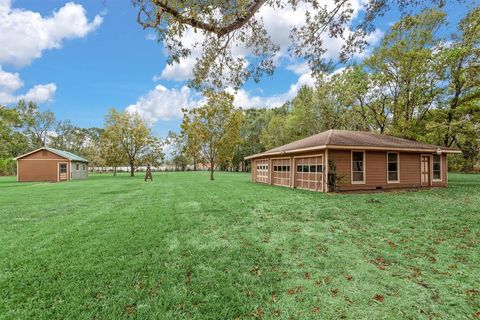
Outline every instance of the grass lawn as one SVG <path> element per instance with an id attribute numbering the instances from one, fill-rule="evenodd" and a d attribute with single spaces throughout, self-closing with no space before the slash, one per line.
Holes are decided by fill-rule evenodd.
<path id="1" fill-rule="evenodd" d="M 156 173 L 152 183 L 144 183 L 141 177 L 95 175 L 86 180 L 67 183 L 16 183 L 14 178 L 0 178 L 0 319 L 108 319 L 125 318 L 148 319 L 246 319 L 250 318 L 277 319 L 454 319 L 480 317 L 480 175 L 451 174 L 449 188 L 414 192 L 371 194 L 328 195 L 251 183 L 247 174 L 217 173 L 215 181 L 208 181 L 208 173 Z"/>

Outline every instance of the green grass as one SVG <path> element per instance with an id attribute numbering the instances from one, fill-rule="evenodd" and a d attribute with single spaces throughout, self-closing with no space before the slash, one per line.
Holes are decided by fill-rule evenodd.
<path id="1" fill-rule="evenodd" d="M 141 177 L 94 175 L 87 180 L 64 183 L 17 183 L 11 178 L 0 178 L 0 319 L 236 319 L 262 318 L 289 319 L 445 319 L 474 318 L 480 307 L 480 175 L 451 174 L 449 188 L 412 192 L 372 194 L 329 195 L 251 183 L 247 174 L 217 173 L 215 181 L 208 181 L 208 173 L 155 173 L 153 183 L 144 183 Z"/>

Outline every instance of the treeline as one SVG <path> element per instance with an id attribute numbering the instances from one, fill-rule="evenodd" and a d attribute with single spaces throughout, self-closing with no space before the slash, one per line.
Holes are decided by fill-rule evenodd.
<path id="1" fill-rule="evenodd" d="M 319 76 L 316 88 L 302 87 L 294 99 L 281 107 L 273 109 L 250 109 L 241 111 L 243 117 L 238 117 L 236 126 L 229 125 L 229 118 L 224 116 L 222 121 L 211 116 L 207 110 L 195 110 L 185 113 L 182 129 L 179 135 L 174 134 L 175 158 L 184 163 L 212 158 L 216 151 L 209 147 L 212 143 L 205 134 L 205 124 L 209 122 L 215 123 L 226 132 L 226 128 L 239 127 L 238 132 L 227 134 L 234 137 L 236 144 L 232 146 L 225 142 L 227 152 L 221 152 L 214 164 L 221 168 L 239 170 L 244 157 L 330 129 L 367 130 L 448 147 L 458 147 L 463 155 L 454 157 L 451 168 L 458 170 L 470 171 L 479 166 L 480 142 L 480 7 L 470 11 L 459 23 L 456 33 L 447 37 L 441 35 L 440 30 L 446 25 L 445 12 L 430 9 L 413 16 L 408 16 L 393 25 L 369 57 L 360 64 L 351 65 L 330 75 Z M 230 103 L 226 102 L 232 117 L 234 110 Z"/>
<path id="2" fill-rule="evenodd" d="M 68 121 L 58 122 L 50 111 L 40 112 L 35 104 L 22 101 L 13 108 L 0 107 L 0 174 L 15 173 L 13 157 L 44 145 L 73 152 L 92 161 L 91 166 L 130 166 L 132 176 L 136 167 L 147 163 L 158 165 L 164 160 L 163 147 L 167 142 L 172 163 L 182 170 L 192 163 L 194 167 L 210 168 L 213 180 L 213 170 L 239 170 L 245 167 L 244 157 L 330 129 L 366 130 L 449 147 L 458 147 L 463 155 L 453 157 L 450 168 L 469 171 L 479 167 L 480 156 L 480 7 L 475 7 L 459 23 L 456 32 L 446 37 L 440 32 L 446 24 L 445 12 L 430 9 L 413 16 L 406 16 L 390 28 L 377 48 L 361 64 L 353 64 L 328 75 L 316 75 L 318 80 L 316 88 L 302 87 L 296 97 L 281 107 L 272 109 L 238 109 L 233 107 L 233 97 L 226 93 L 205 92 L 206 104 L 191 110 L 185 110 L 180 132 L 171 132 L 165 140 L 153 136 L 149 127 L 139 115 L 112 110 L 106 115 L 104 128 L 78 128 Z"/>
<path id="3" fill-rule="evenodd" d="M 102 167 L 107 166 L 116 168 L 117 166 L 130 165 L 130 175 L 134 175 L 135 170 L 138 166 L 149 163 L 153 165 L 159 165 L 164 156 L 162 152 L 163 142 L 160 138 L 153 136 L 150 129 L 145 122 L 139 115 L 126 112 L 119 112 L 112 108 L 106 116 L 104 128 L 81 128 L 72 124 L 70 120 L 58 121 L 52 111 L 40 111 L 37 104 L 21 100 L 16 106 L 9 108 L 0 105 L 0 175 L 16 175 L 16 163 L 13 158 L 44 146 L 68 151 L 88 159 L 91 167 Z"/>

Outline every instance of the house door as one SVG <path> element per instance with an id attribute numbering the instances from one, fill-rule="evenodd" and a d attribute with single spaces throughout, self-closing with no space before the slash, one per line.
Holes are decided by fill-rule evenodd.
<path id="1" fill-rule="evenodd" d="M 67 163 L 59 163 L 59 168 L 58 166 L 59 173 L 58 171 L 59 177 L 59 181 L 66 181 L 68 179 L 67 170 Z"/>
<path id="2" fill-rule="evenodd" d="M 421 186 L 430 186 L 430 156 L 423 156 L 422 154 L 421 159 Z"/>

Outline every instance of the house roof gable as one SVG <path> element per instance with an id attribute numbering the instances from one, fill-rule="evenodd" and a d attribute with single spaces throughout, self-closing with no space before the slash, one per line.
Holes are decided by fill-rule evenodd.
<path id="1" fill-rule="evenodd" d="M 38 149 L 37 149 L 27 153 L 15 158 L 17 160 L 42 150 L 46 150 L 51 152 L 59 156 L 69 160 L 72 161 L 83 162 L 88 163 L 89 161 L 88 160 L 67 151 L 61 150 L 56 149 L 48 147 L 43 147 Z"/>

